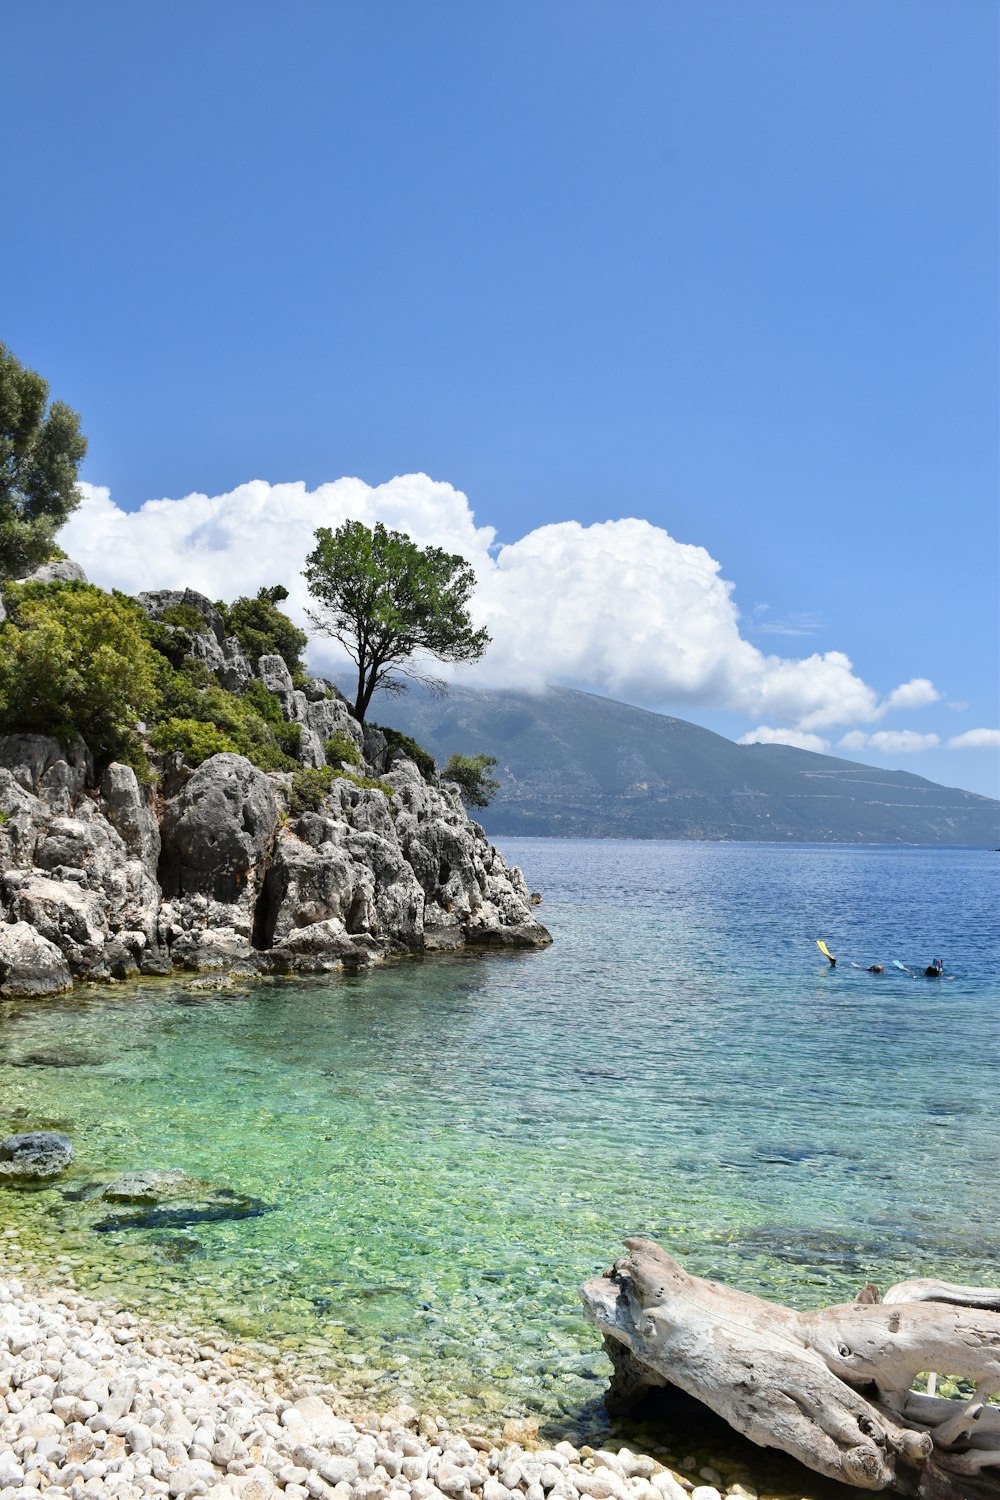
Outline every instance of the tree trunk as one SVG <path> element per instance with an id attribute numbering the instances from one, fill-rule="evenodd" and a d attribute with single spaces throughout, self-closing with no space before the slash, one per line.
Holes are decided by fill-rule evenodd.
<path id="1" fill-rule="evenodd" d="M 900 1283 L 879 1303 L 877 1290 L 869 1284 L 854 1303 L 801 1313 L 688 1274 L 652 1241 L 626 1239 L 629 1253 L 601 1278 L 586 1283 L 581 1293 L 588 1316 L 601 1331 L 615 1370 L 608 1403 L 630 1404 L 651 1387 L 673 1384 L 703 1402 L 753 1442 L 781 1449 L 825 1476 L 869 1490 L 892 1489 L 927 1500 L 1000 1500 L 1000 1409 L 984 1402 L 1000 1390 L 1000 1289 L 980 1289 L 927 1280 Z M 972 1382 L 976 1389 L 971 1400 L 942 1399 L 910 1390 L 917 1374 L 931 1371 Z"/>

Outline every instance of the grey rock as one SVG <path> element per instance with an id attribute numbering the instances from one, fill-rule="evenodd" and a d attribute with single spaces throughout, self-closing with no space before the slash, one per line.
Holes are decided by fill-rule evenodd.
<path id="1" fill-rule="evenodd" d="M 227 637 L 222 644 L 222 664 L 216 670 L 222 686 L 229 691 L 241 695 L 250 684 L 254 674 L 240 643 L 235 637 Z"/>
<path id="2" fill-rule="evenodd" d="M 182 1169 L 147 1169 L 139 1171 L 127 1173 L 105 1186 L 100 1195 L 104 1200 L 116 1203 L 151 1205 L 177 1198 L 195 1198 L 203 1186 Z"/>
<path id="3" fill-rule="evenodd" d="M 0 738 L 0 767 L 9 771 L 21 787 L 46 802 L 55 811 L 71 811 L 86 787 L 93 783 L 94 774 L 92 757 L 79 736 L 65 749 L 57 739 L 35 734 L 10 734 Z"/>
<path id="4" fill-rule="evenodd" d="M 376 775 L 381 775 L 388 767 L 388 741 L 382 731 L 370 725 L 365 725 L 363 735 L 363 752 L 365 760 L 373 766 Z"/>
<path id="5" fill-rule="evenodd" d="M 294 700 L 295 690 L 290 671 L 284 659 L 279 655 L 262 655 L 259 659 L 257 666 L 258 673 L 266 688 L 279 699 L 286 717 L 291 720 L 294 716 L 291 710 Z"/>
<path id="6" fill-rule="evenodd" d="M 70 969 L 60 949 L 26 921 L 0 924 L 0 997 L 38 997 L 60 993 L 72 988 L 72 979 Z"/>
<path id="7" fill-rule="evenodd" d="M 273 841 L 278 821 L 278 810 L 271 780 L 242 756 L 226 753 L 211 757 L 198 768 L 177 795 L 166 804 L 161 827 L 162 848 L 160 874 L 162 890 L 168 896 L 202 895 L 223 904 L 252 902 L 262 872 L 258 868 Z"/>
<path id="8" fill-rule="evenodd" d="M 100 964 L 108 931 L 107 913 L 109 904 L 102 893 L 85 889 L 78 883 L 56 880 L 36 870 L 28 872 L 8 872 L 3 878 L 4 897 L 15 922 L 28 925 L 51 945 L 59 949 L 74 973 L 85 973 Z"/>
<path id="9" fill-rule="evenodd" d="M 49 1178 L 58 1174 L 71 1164 L 74 1154 L 72 1144 L 68 1136 L 57 1132 L 33 1131 L 9 1136 L 0 1141 L 0 1176 L 30 1180 Z"/>
<path id="10" fill-rule="evenodd" d="M 88 581 L 84 570 L 80 564 L 68 558 L 54 560 L 43 564 L 27 576 L 26 582 L 48 583 L 77 581 L 85 583 Z"/>
<path id="11" fill-rule="evenodd" d="M 100 808 L 104 816 L 120 836 L 130 855 L 141 862 L 145 869 L 155 878 L 160 851 L 159 827 L 148 800 L 139 785 L 133 769 L 129 766 L 115 762 L 106 768 L 100 782 Z"/>
<path id="12" fill-rule="evenodd" d="M 159 619 L 165 610 L 181 605 L 195 609 L 205 622 L 205 626 L 220 647 L 225 639 L 225 627 L 220 613 L 207 597 L 192 589 L 175 590 L 162 589 L 143 592 L 136 596 L 139 604 L 152 619 Z"/>

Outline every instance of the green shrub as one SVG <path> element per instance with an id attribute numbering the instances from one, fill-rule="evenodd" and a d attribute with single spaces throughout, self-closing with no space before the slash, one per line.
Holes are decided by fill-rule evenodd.
<path id="1" fill-rule="evenodd" d="M 292 816 L 298 816 L 306 812 L 318 811 L 326 795 L 330 790 L 335 780 L 347 780 L 359 788 L 381 791 L 391 802 L 395 790 L 379 780 L 355 774 L 349 771 L 327 766 L 320 768 L 308 768 L 297 771 L 293 774 L 289 791 L 289 811 Z"/>
<path id="2" fill-rule="evenodd" d="M 179 749 L 191 757 L 213 741 L 203 733 L 192 740 L 191 723 L 199 723 L 214 728 L 226 742 L 203 752 L 200 759 L 224 749 L 243 755 L 262 770 L 295 770 L 301 742 L 302 726 L 284 721 L 278 699 L 256 680 L 241 697 L 224 690 L 205 663 L 189 657 L 176 669 L 161 657 L 158 679 L 159 703 L 151 717 L 156 723 L 150 740 L 161 753 Z"/>
<path id="3" fill-rule="evenodd" d="M 332 737 L 325 742 L 324 750 L 328 763 L 345 761 L 359 769 L 362 765 L 362 758 L 354 739 L 345 731 L 337 731 Z"/>
<path id="4" fill-rule="evenodd" d="M 195 767 L 213 755 L 224 752 L 239 753 L 236 743 L 214 724 L 200 720 L 171 717 L 155 725 L 150 735 L 150 741 L 154 749 L 162 753 L 181 751 Z"/>
<path id="5" fill-rule="evenodd" d="M 189 604 L 179 603 L 167 607 L 159 612 L 159 620 L 163 623 L 170 626 L 179 627 L 197 634 L 208 631 L 210 626 L 196 607 Z"/>
<path id="6" fill-rule="evenodd" d="M 143 614 L 136 604 L 87 584 L 70 582 L 47 584 L 9 584 L 4 593 L 9 618 L 0 628 L 0 730 L 24 730 L 53 735 L 65 741 L 78 731 L 98 760 L 125 759 L 143 770 L 144 760 L 136 733 L 137 722 L 150 717 L 157 704 L 158 657 L 146 637 Z"/>
<path id="7" fill-rule="evenodd" d="M 261 655 L 279 655 L 284 659 L 294 680 L 304 681 L 302 655 L 309 639 L 276 605 L 288 597 L 288 590 L 280 585 L 260 589 L 255 598 L 241 597 L 229 604 L 216 601 L 216 607 L 222 616 L 227 633 L 236 637 L 254 670 Z"/>
<path id="8" fill-rule="evenodd" d="M 432 755 L 421 747 L 415 740 L 400 731 L 381 725 L 373 725 L 372 727 L 379 730 L 385 737 L 391 750 L 398 750 L 414 761 L 426 781 L 436 780 L 437 770 L 436 763 Z"/>
<path id="9" fill-rule="evenodd" d="M 147 620 L 143 629 L 150 644 L 176 668 L 180 668 L 193 649 L 193 639 L 191 633 L 182 628 L 171 628 L 160 621 Z"/>
<path id="10" fill-rule="evenodd" d="M 380 780 L 356 774 L 347 770 L 340 770 L 335 772 L 336 779 L 345 779 L 361 789 L 369 789 L 381 791 L 391 803 L 393 801 L 395 789 Z"/>
<path id="11" fill-rule="evenodd" d="M 452 755 L 442 774 L 444 779 L 453 781 L 459 785 L 463 799 L 468 806 L 487 807 L 499 789 L 500 783 L 490 772 L 498 763 L 496 757 L 481 753 L 472 756 Z"/>
<path id="12" fill-rule="evenodd" d="M 333 782 L 335 773 L 332 767 L 300 769 L 293 774 L 289 791 L 289 809 L 292 816 L 298 816 L 306 812 L 317 811 Z"/>

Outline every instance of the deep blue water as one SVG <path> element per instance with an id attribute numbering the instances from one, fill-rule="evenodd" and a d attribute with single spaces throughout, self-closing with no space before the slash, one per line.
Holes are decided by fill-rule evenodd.
<path id="1" fill-rule="evenodd" d="M 0 1191 L 0 1212 L 41 1255 L 61 1256 L 82 1282 L 154 1310 L 179 1306 L 238 1335 L 261 1335 L 387 1393 L 468 1404 L 470 1410 L 572 1413 L 599 1394 L 606 1371 L 598 1341 L 577 1312 L 577 1285 L 613 1260 L 626 1233 L 654 1235 L 691 1270 L 805 1307 L 850 1296 L 868 1278 L 883 1285 L 918 1273 L 995 1285 L 1000 1279 L 997 855 L 986 851 L 504 839 L 502 847 L 546 898 L 538 913 L 556 938 L 548 951 L 404 960 L 359 976 L 273 982 L 205 995 L 178 981 L 78 992 L 67 1000 L 8 1005 L 0 1014 L 0 1128 L 47 1122 L 70 1129 L 79 1155 L 72 1179 L 31 1195 Z M 145 1166 L 179 1167 L 265 1201 L 267 1214 L 186 1228 L 96 1232 L 98 1212 L 86 1194 L 118 1172 Z M 948 978 L 929 981 L 918 972 L 940 953 Z M 815 947 L 823 936 L 840 959 L 832 971 Z"/>

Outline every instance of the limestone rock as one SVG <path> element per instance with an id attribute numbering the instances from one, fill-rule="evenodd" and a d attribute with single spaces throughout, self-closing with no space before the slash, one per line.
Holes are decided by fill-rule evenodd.
<path id="1" fill-rule="evenodd" d="M 59 948 L 25 921 L 0 924 L 0 997 L 39 997 L 64 992 L 72 987 L 72 977 L 69 967 Z"/>
<path id="2" fill-rule="evenodd" d="M 216 669 L 221 684 L 226 690 L 241 695 L 250 684 L 254 674 L 250 663 L 244 653 L 239 641 L 234 637 L 227 637 L 222 644 L 222 663 Z"/>
<path id="3" fill-rule="evenodd" d="M 261 872 L 259 866 L 272 843 L 278 823 L 278 809 L 271 780 L 242 756 L 223 752 L 200 765 L 178 794 L 166 804 L 161 827 L 162 849 L 160 865 L 161 887 L 168 897 L 204 896 L 218 903 L 235 905 L 251 910 Z"/>
<path id="4" fill-rule="evenodd" d="M 195 1196 L 201 1187 L 199 1182 L 180 1169 L 147 1169 L 139 1171 L 127 1173 L 105 1186 L 100 1195 L 104 1200 L 115 1203 L 138 1205 L 154 1205 L 170 1199 Z"/>
<path id="5" fill-rule="evenodd" d="M 120 836 L 130 855 L 141 862 L 144 868 L 155 878 L 160 851 L 160 839 L 159 828 L 151 807 L 139 786 L 134 770 L 129 766 L 115 762 L 106 768 L 100 782 L 101 812 Z"/>
<path id="6" fill-rule="evenodd" d="M 225 627 L 220 613 L 207 597 L 194 590 L 186 588 L 182 590 L 164 589 L 142 592 L 136 596 L 139 604 L 152 619 L 160 619 L 166 610 L 182 606 L 195 609 L 205 622 L 205 627 L 220 647 L 225 639 Z"/>
<path id="7" fill-rule="evenodd" d="M 83 566 L 67 557 L 51 561 L 41 565 L 30 574 L 25 581 L 37 583 L 69 582 L 76 581 L 85 583 L 88 581 Z"/>
<path id="8" fill-rule="evenodd" d="M 87 889 L 77 880 L 52 878 L 36 870 L 29 872 L 8 872 L 3 878 L 3 894 L 15 922 L 27 925 L 50 944 L 60 950 L 74 972 L 85 973 L 100 963 L 109 929 L 107 920 L 108 902 L 101 893 Z"/>
<path id="9" fill-rule="evenodd" d="M 13 1135 L 0 1140 L 0 1178 L 7 1178 L 31 1180 L 49 1178 L 59 1174 L 72 1162 L 74 1153 L 69 1137 L 57 1132 L 34 1131 Z"/>
<path id="10" fill-rule="evenodd" d="M 0 768 L 8 770 L 21 787 L 39 798 L 55 811 L 71 811 L 86 786 L 93 783 L 93 760 L 79 735 L 67 750 L 57 739 L 37 734 L 10 734 L 0 738 Z"/>

